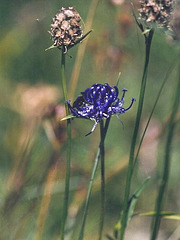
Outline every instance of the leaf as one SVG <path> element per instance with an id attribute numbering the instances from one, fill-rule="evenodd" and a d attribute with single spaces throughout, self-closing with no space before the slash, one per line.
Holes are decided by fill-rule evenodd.
<path id="1" fill-rule="evenodd" d="M 146 29 L 141 33 L 144 35 L 145 35 L 150 32 L 150 29 Z"/>
<path id="2" fill-rule="evenodd" d="M 128 213 L 127 220 L 127 224 L 131 218 L 133 214 L 136 203 L 139 197 L 145 186 L 148 182 L 150 179 L 150 177 L 146 178 L 145 180 L 136 191 L 132 196 L 130 200 L 129 201 Z"/>
<path id="3" fill-rule="evenodd" d="M 53 45 L 51 46 L 44 50 L 47 51 L 58 47 Z"/>
<path id="4" fill-rule="evenodd" d="M 70 46 L 68 46 L 68 50 L 76 45 L 84 40 L 84 39 L 93 31 L 91 30 L 89 31 L 79 39 L 76 41 L 74 45 Z"/>
<path id="5" fill-rule="evenodd" d="M 133 3 L 131 3 L 132 7 L 133 17 L 134 17 L 137 24 L 141 31 L 144 32 L 144 30 L 143 26 L 136 16 Z"/>
<path id="6" fill-rule="evenodd" d="M 180 214 L 178 214 L 174 215 L 176 214 L 172 215 L 164 216 L 165 219 L 174 220 L 179 220 L 180 222 Z"/>
<path id="7" fill-rule="evenodd" d="M 180 220 L 180 214 L 179 214 L 172 212 L 162 212 L 161 211 L 160 216 L 166 219 L 175 220 Z M 155 216 L 156 214 L 156 212 L 152 211 L 153 212 L 148 212 L 137 214 L 140 216 Z"/>
<path id="8" fill-rule="evenodd" d="M 76 118 L 76 116 L 72 115 L 67 115 L 67 116 L 61 119 L 61 121 L 68 120 L 69 119 Z"/>
<path id="9" fill-rule="evenodd" d="M 93 30 L 91 30 L 89 31 L 79 39 L 74 43 L 77 44 L 86 38 Z"/>
<path id="10" fill-rule="evenodd" d="M 66 46 L 67 50 L 71 49 L 73 47 L 85 39 L 92 31 L 91 29 L 90 31 L 89 31 L 79 39 L 76 41 L 74 45 L 72 45 Z M 57 49 L 62 50 L 62 48 L 57 46 L 51 45 L 53 46 L 51 46 L 44 50 L 47 51 L 55 48 L 59 48 Z"/>

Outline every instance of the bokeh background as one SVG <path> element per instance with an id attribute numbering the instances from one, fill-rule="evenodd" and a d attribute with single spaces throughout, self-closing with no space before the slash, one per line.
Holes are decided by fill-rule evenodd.
<path id="1" fill-rule="evenodd" d="M 59 239 L 64 188 L 66 153 L 66 123 L 59 120 L 65 116 L 61 86 L 61 74 L 60 70 L 61 52 L 56 49 L 45 51 L 52 43 L 49 32 L 51 22 L 58 9 L 64 6 L 74 6 L 84 20 L 82 26 L 86 31 L 93 29 L 89 37 L 82 43 L 70 50 L 66 59 L 66 76 L 69 94 L 69 98 L 73 101 L 81 91 L 95 83 L 108 83 L 115 86 L 119 72 L 121 72 L 119 89 L 127 88 L 124 107 L 129 106 L 132 96 L 138 100 L 144 60 L 144 39 L 134 20 L 130 2 L 119 0 L 94 0 L 88 1 L 72 0 L 52 1 L 42 0 L 35 1 L 31 0 L 1 0 L 0 5 L 0 222 L 0 240 L 35 240 L 39 239 L 48 240 Z M 161 173 L 167 126 L 178 76 L 176 63 L 178 50 L 177 42 L 160 30 L 156 30 L 152 46 L 148 80 L 141 124 L 141 135 L 161 85 L 169 70 L 170 66 L 174 66 L 169 76 L 160 98 L 140 152 L 138 164 L 133 179 L 132 192 L 136 190 L 146 177 L 150 175 L 151 179 L 139 199 L 135 210 L 137 213 L 153 211 Z M 112 235 L 114 226 L 118 221 L 122 207 L 128 158 L 137 107 L 137 101 L 130 111 L 120 117 L 120 122 L 116 117 L 112 118 L 106 141 L 106 205 L 104 239 L 106 234 Z M 76 240 L 78 235 L 81 224 L 84 200 L 99 141 L 99 130 L 98 126 L 92 135 L 85 137 L 92 127 L 93 122 L 87 120 L 75 119 L 72 123 L 72 155 L 70 195 L 70 201 L 67 225 L 67 239 Z M 172 148 L 172 154 L 170 180 L 164 202 L 164 209 L 168 211 L 180 212 L 180 156 L 180 126 L 177 125 Z M 97 239 L 100 208 L 100 168 L 98 168 L 91 198 L 89 213 L 85 233 L 85 240 Z M 149 239 L 151 224 L 151 217 L 136 217 L 131 220 L 127 230 L 126 239 L 130 240 Z M 162 220 L 161 229 L 158 239 L 165 239 L 174 240 L 180 237 L 179 221 L 171 220 Z M 82 63 L 77 57 L 79 53 L 83 54 L 84 47 L 84 53 Z M 133 6 L 139 6 L 136 1 Z"/>

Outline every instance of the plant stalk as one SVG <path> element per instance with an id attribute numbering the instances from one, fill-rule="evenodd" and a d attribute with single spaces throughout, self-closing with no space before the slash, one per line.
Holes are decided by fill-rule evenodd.
<path id="1" fill-rule="evenodd" d="M 64 202 L 62 215 L 61 230 L 61 240 L 64 240 L 65 230 L 66 223 L 68 211 L 69 195 L 70 176 L 70 172 L 71 154 L 71 121 L 69 118 L 67 121 L 67 152 L 66 171 L 65 185 Z M 67 92 L 65 76 L 65 55 L 64 50 L 66 49 L 62 49 L 61 68 L 62 87 L 63 91 L 64 99 L 65 103 L 66 115 L 69 115 L 69 110 L 66 101 L 68 100 L 67 97 Z"/>
<path id="2" fill-rule="evenodd" d="M 150 52 L 152 40 L 154 32 L 154 31 L 155 30 L 151 29 L 148 35 L 145 39 L 146 39 L 145 44 L 146 44 L 145 61 L 143 74 L 141 84 L 141 86 L 139 98 L 138 108 L 137 112 L 135 125 L 133 134 L 130 152 L 128 169 L 126 181 L 125 193 L 123 205 L 123 210 L 121 218 L 121 223 L 120 240 L 123 240 L 127 223 L 128 211 L 128 205 L 130 192 L 132 175 L 133 175 L 134 157 L 135 149 L 138 133 L 140 122 L 142 111 L 144 99 L 146 85 L 147 79 L 148 65 L 149 67 Z"/>
<path id="3" fill-rule="evenodd" d="M 105 153 L 104 142 L 105 138 L 104 131 L 104 124 L 103 120 L 101 120 L 100 125 L 100 137 L 101 135 L 100 148 L 101 164 L 101 213 L 100 217 L 99 234 L 99 240 L 103 239 L 102 238 L 103 229 L 104 223 L 105 204 Z"/>
<path id="4" fill-rule="evenodd" d="M 84 231 L 86 222 L 87 216 L 89 205 L 90 197 L 92 189 L 93 183 L 95 176 L 96 171 L 97 169 L 101 154 L 101 146 L 100 148 L 101 140 L 100 142 L 96 156 L 94 164 L 92 171 L 91 176 L 89 183 L 86 199 L 85 204 L 83 216 L 83 220 L 82 223 L 78 240 L 83 240 L 84 235 Z M 105 139 L 109 125 L 110 121 L 110 118 L 108 118 L 105 123 L 104 130 L 104 142 L 105 140 Z"/>
<path id="5" fill-rule="evenodd" d="M 174 101 L 170 118 L 168 128 L 168 133 L 166 142 L 165 147 L 165 153 L 163 167 L 163 173 L 159 189 L 158 196 L 156 201 L 156 205 L 155 210 L 156 214 L 153 220 L 152 225 L 152 229 L 151 240 L 153 240 L 157 239 L 159 228 L 160 227 L 161 215 L 160 215 L 163 205 L 163 201 L 168 182 L 169 179 L 170 169 L 171 154 L 172 146 L 171 148 L 174 133 L 175 125 L 175 120 L 178 109 L 180 102 L 180 70 L 179 70 L 178 83 L 176 88 Z M 179 69 L 180 69 L 180 63 L 179 65 Z"/>
<path id="6" fill-rule="evenodd" d="M 137 163 L 140 150 L 142 144 L 147 130 L 152 117 L 158 102 L 165 85 L 169 77 L 169 76 L 174 68 L 176 64 L 177 60 L 177 56 L 171 64 L 167 72 L 163 81 L 159 90 L 155 101 L 152 109 L 148 119 L 141 138 L 140 141 L 136 154 L 134 161 L 134 164 L 133 171 Z M 179 54 L 178 57 L 179 59 Z"/>

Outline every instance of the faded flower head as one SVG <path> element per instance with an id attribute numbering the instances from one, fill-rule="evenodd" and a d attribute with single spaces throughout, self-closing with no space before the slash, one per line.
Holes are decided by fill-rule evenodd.
<path id="1" fill-rule="evenodd" d="M 112 87 L 110 87 L 107 83 L 103 84 L 96 84 L 98 83 L 94 84 L 89 88 L 88 88 L 83 92 L 81 92 L 81 96 L 78 96 L 74 103 L 73 102 L 73 106 L 70 105 L 70 101 L 67 102 L 69 108 L 71 112 L 75 117 L 79 117 L 88 119 L 96 121 L 92 129 L 86 136 L 92 133 L 94 130 L 98 122 L 99 122 L 104 118 L 109 118 L 113 115 L 117 115 L 118 116 L 123 113 L 130 109 L 135 100 L 133 97 L 130 106 L 127 108 L 123 108 L 125 92 L 128 90 L 124 89 L 122 90 L 123 92 L 121 99 L 118 98 L 119 91 L 117 87 L 116 86 Z"/>
<path id="2" fill-rule="evenodd" d="M 174 12 L 173 23 L 173 27 L 176 37 L 176 39 L 180 39 L 180 2 L 176 2 L 176 7 Z"/>
<path id="3" fill-rule="evenodd" d="M 160 27 L 164 27 L 170 29 L 171 29 L 170 24 L 172 14 L 173 10 L 173 0 L 140 0 L 141 8 L 140 6 L 139 13 L 140 15 L 143 20 L 145 20 L 146 23 L 155 23 Z"/>
<path id="4" fill-rule="evenodd" d="M 81 18 L 78 12 L 72 7 L 68 7 L 64 8 L 61 8 L 58 13 L 57 13 L 53 19 L 53 24 L 52 22 L 50 31 L 51 37 L 54 43 L 54 46 L 60 47 L 62 46 L 66 47 L 75 45 L 76 40 L 80 39 L 82 36 L 82 30 L 80 24 Z"/>

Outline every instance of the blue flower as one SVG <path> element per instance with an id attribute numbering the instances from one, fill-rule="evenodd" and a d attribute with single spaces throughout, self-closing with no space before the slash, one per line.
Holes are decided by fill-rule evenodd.
<path id="1" fill-rule="evenodd" d="M 113 115 L 119 116 L 120 114 L 124 113 L 131 108 L 132 105 L 135 100 L 133 97 L 131 103 L 128 108 L 123 108 L 125 92 L 128 90 L 126 89 L 122 89 L 123 93 L 121 99 L 118 98 L 119 91 L 117 87 L 116 86 L 110 87 L 108 83 L 102 84 L 96 84 L 98 83 L 94 84 L 89 88 L 88 88 L 83 92 L 81 92 L 81 96 L 78 96 L 74 103 L 73 102 L 73 106 L 70 105 L 70 101 L 67 101 L 68 106 L 72 114 L 76 117 L 84 118 L 96 121 L 92 129 L 86 136 L 92 133 L 97 125 L 101 120 L 105 118 L 109 118 Z"/>

